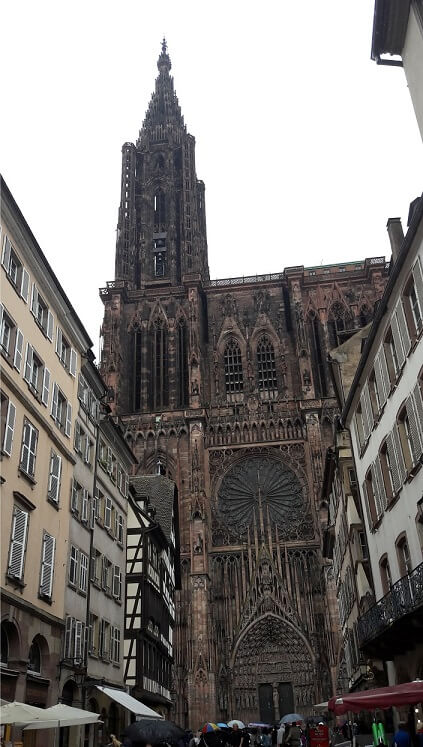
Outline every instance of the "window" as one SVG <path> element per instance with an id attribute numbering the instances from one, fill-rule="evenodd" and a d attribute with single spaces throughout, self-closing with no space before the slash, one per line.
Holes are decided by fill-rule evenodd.
<path id="1" fill-rule="evenodd" d="M 115 565 L 113 569 L 113 587 L 112 589 L 113 595 L 117 600 L 121 600 L 122 578 L 122 574 L 120 570 L 119 566 Z"/>
<path id="2" fill-rule="evenodd" d="M 380 461 L 383 478 L 383 481 L 386 494 L 387 504 L 391 501 L 395 494 L 395 490 L 392 476 L 393 474 L 391 460 L 391 455 L 388 449 L 387 440 L 382 445 L 380 451 Z"/>
<path id="3" fill-rule="evenodd" d="M 396 545 L 399 568 L 400 573 L 400 577 L 410 574 L 413 569 L 406 535 L 404 534 L 397 540 Z"/>
<path id="4" fill-rule="evenodd" d="M 118 664 L 120 661 L 120 640 L 121 634 L 119 628 L 113 626 L 111 630 L 111 658 L 113 662 Z"/>
<path id="5" fill-rule="evenodd" d="M 28 661 L 28 670 L 33 673 L 37 674 L 41 674 L 41 653 L 40 648 L 36 640 L 34 640 L 31 645 L 29 652 Z"/>
<path id="6" fill-rule="evenodd" d="M 1 449 L 3 454 L 10 456 L 12 452 L 13 439 L 14 433 L 16 414 L 16 407 L 12 401 L 1 391 L 1 442 Z"/>
<path id="7" fill-rule="evenodd" d="M 72 405 L 68 402 L 56 383 L 53 383 L 53 390 L 51 406 L 51 416 L 59 428 L 64 432 L 66 436 L 70 437 L 71 433 L 72 419 Z"/>
<path id="8" fill-rule="evenodd" d="M 159 409 L 168 405 L 168 347 L 167 330 L 162 320 L 157 320 L 153 328 L 152 335 L 152 403 L 154 409 Z"/>
<path id="9" fill-rule="evenodd" d="M 112 525 L 112 500 L 107 496 L 105 497 L 104 516 L 104 525 L 106 529 L 111 529 Z"/>
<path id="10" fill-rule="evenodd" d="M 166 206 L 165 193 L 159 188 L 154 196 L 154 228 L 155 232 L 161 232 L 166 230 Z"/>
<path id="11" fill-rule="evenodd" d="M 177 378 L 178 396 L 178 405 L 182 407 L 188 404 L 189 400 L 188 386 L 189 384 L 188 365 L 187 348 L 187 328 L 185 323 L 182 319 L 178 324 L 177 333 L 177 358 L 178 374 Z"/>
<path id="12" fill-rule="evenodd" d="M 391 317 L 392 345 L 393 349 L 392 354 L 396 359 L 396 375 L 398 375 L 403 366 L 411 347 L 411 342 L 406 321 L 402 300 L 400 298 Z"/>
<path id="13" fill-rule="evenodd" d="M 39 292 L 35 283 L 33 282 L 31 298 L 31 311 L 37 323 L 47 338 L 51 341 L 53 340 L 53 331 L 54 325 L 53 316 L 47 304 Z"/>
<path id="14" fill-rule="evenodd" d="M 77 354 L 75 350 L 70 345 L 63 333 L 60 327 L 57 327 L 56 338 L 56 352 L 64 368 L 74 377 L 76 376 Z"/>
<path id="15" fill-rule="evenodd" d="M 268 337 L 264 336 L 259 342 L 257 348 L 258 382 L 260 391 L 265 392 L 274 392 L 277 388 L 277 383 L 274 347 Z"/>
<path id="16" fill-rule="evenodd" d="M 50 382 L 50 371 L 44 365 L 37 353 L 31 345 L 27 342 L 26 350 L 24 374 L 24 378 L 33 394 L 46 406 L 48 405 Z"/>
<path id="17" fill-rule="evenodd" d="M 69 569 L 69 583 L 76 587 L 78 584 L 78 575 L 79 553 L 79 549 L 71 544 L 70 552 Z"/>
<path id="18" fill-rule="evenodd" d="M 243 375 L 241 353 L 240 348 L 236 340 L 232 339 L 227 343 L 224 353 L 225 384 L 227 394 L 243 392 Z"/>
<path id="19" fill-rule="evenodd" d="M 83 659 L 83 652 L 85 636 L 85 627 L 84 623 L 71 616 L 66 616 L 65 623 L 64 652 L 64 658 L 73 660 L 79 664 Z"/>
<path id="20" fill-rule="evenodd" d="M 92 455 L 94 444 L 89 437 L 88 433 L 84 430 L 78 421 L 76 421 L 75 424 L 74 447 L 76 452 L 81 456 L 85 464 L 91 466 L 92 459 Z"/>
<path id="21" fill-rule="evenodd" d="M 119 514 L 116 514 L 115 531 L 115 535 L 117 540 L 121 545 L 123 542 L 123 516 Z"/>
<path id="22" fill-rule="evenodd" d="M 373 411 L 372 407 L 368 382 L 365 383 L 362 388 L 360 399 L 361 411 L 363 428 L 364 440 L 366 441 L 370 434 L 373 427 L 374 421 Z"/>
<path id="23" fill-rule="evenodd" d="M 391 330 L 389 330 L 385 338 L 384 345 L 385 354 L 389 373 L 389 376 L 392 383 L 395 383 L 400 371 L 400 366 Z"/>
<path id="24" fill-rule="evenodd" d="M 348 335 L 347 331 L 352 329 L 352 318 L 348 308 L 341 303 L 335 301 L 329 309 L 327 327 L 328 327 L 329 343 L 331 348 L 336 347 L 347 339 L 349 335 Z"/>
<path id="25" fill-rule="evenodd" d="M 81 509 L 82 501 L 82 495 L 83 489 L 81 485 L 73 478 L 71 488 L 71 499 L 70 506 L 73 513 L 79 514 Z"/>
<path id="26" fill-rule="evenodd" d="M 165 276 L 166 272 L 166 253 L 163 251 L 159 252 L 154 252 L 154 273 L 155 277 L 161 277 Z"/>
<path id="27" fill-rule="evenodd" d="M 416 466 L 419 463 L 423 453 L 423 402 L 419 384 L 416 384 L 410 396 L 406 402 L 406 415 L 404 423 L 406 429 L 407 443 L 411 455 L 412 467 Z"/>
<path id="28" fill-rule="evenodd" d="M 392 580 L 389 562 L 386 555 L 380 560 L 380 570 L 382 586 L 383 594 L 385 595 L 389 592 L 392 587 Z"/>
<path id="29" fill-rule="evenodd" d="M 21 451 L 20 466 L 19 464 L 20 470 L 30 477 L 34 477 L 35 471 L 36 452 L 38 437 L 38 430 L 26 419 L 24 419 L 24 425 Z"/>
<path id="30" fill-rule="evenodd" d="M 387 452 L 389 459 L 389 470 L 392 482 L 394 496 L 398 493 L 401 488 L 406 476 L 406 469 L 397 426 L 394 425 L 393 429 L 386 439 L 387 448 Z"/>
<path id="31" fill-rule="evenodd" d="M 99 648 L 99 654 L 103 660 L 109 660 L 110 656 L 110 623 L 102 618 L 100 625 Z"/>
<path id="32" fill-rule="evenodd" d="M 47 498 L 52 501 L 55 503 L 59 502 L 61 479 L 62 459 L 57 453 L 52 450 L 51 452 L 49 470 L 48 487 Z"/>
<path id="33" fill-rule="evenodd" d="M 8 278 L 22 298 L 27 304 L 28 300 L 30 278 L 28 273 L 22 264 L 15 251 L 8 237 L 5 235 L 3 246 L 1 263 L 5 270 Z"/>
<path id="34" fill-rule="evenodd" d="M 24 340 L 22 332 L 18 328 L 12 318 L 2 304 L 0 304 L 0 349 L 2 354 L 20 373 L 21 369 L 23 350 L 23 344 Z"/>
<path id="35" fill-rule="evenodd" d="M 107 557 L 103 556 L 102 561 L 102 587 L 105 592 L 110 594 L 112 581 L 111 575 L 112 573 L 112 563 Z"/>
<path id="36" fill-rule="evenodd" d="M 405 290 L 405 312 L 412 337 L 416 337 L 420 332 L 423 326 L 423 275 L 420 260 L 418 259 L 413 268 L 411 276 Z"/>
<path id="37" fill-rule="evenodd" d="M 88 653 L 93 656 L 96 656 L 98 652 L 99 624 L 98 616 L 90 612 L 89 617 L 89 628 L 88 649 Z"/>
<path id="38" fill-rule="evenodd" d="M 99 403 L 93 391 L 82 374 L 79 372 L 78 383 L 78 398 L 84 410 L 89 416 L 92 421 L 97 422 L 99 415 Z"/>
<path id="39" fill-rule="evenodd" d="M 101 581 L 102 567 L 101 553 L 95 548 L 93 548 L 91 553 L 90 566 L 90 578 L 93 583 L 99 586 Z"/>
<path id="40" fill-rule="evenodd" d="M 378 417 L 381 407 L 379 399 L 379 393 L 377 388 L 376 381 L 375 371 L 372 371 L 369 377 L 369 384 L 368 382 L 370 399 L 373 416 L 374 418 Z"/>
<path id="41" fill-rule="evenodd" d="M 23 579 L 24 562 L 27 538 L 29 518 L 29 514 L 17 506 L 14 507 L 12 522 L 11 539 L 9 553 L 8 568 L 7 575 L 14 578 L 21 580 Z"/>
<path id="42" fill-rule="evenodd" d="M 375 357 L 375 363 L 374 372 L 376 383 L 378 401 L 381 408 L 384 406 L 390 393 L 391 387 L 391 382 L 384 346 L 382 346 Z"/>
<path id="43" fill-rule="evenodd" d="M 314 313 L 309 315 L 308 326 L 308 335 L 310 340 L 311 346 L 312 369 L 315 393 L 317 397 L 321 396 L 326 397 L 328 393 L 326 370 L 326 366 L 324 354 L 325 346 L 324 335 L 320 321 Z"/>
<path id="44" fill-rule="evenodd" d="M 51 599 L 53 582 L 54 568 L 55 544 L 55 538 L 46 532 L 44 532 L 43 538 L 41 567 L 40 584 L 40 596 Z"/>
<path id="45" fill-rule="evenodd" d="M 88 584 L 88 556 L 80 550 L 80 557 L 79 580 L 79 587 L 80 591 L 86 593 Z"/>
<path id="46" fill-rule="evenodd" d="M 397 423 L 400 442 L 401 447 L 407 472 L 410 472 L 414 465 L 413 451 L 411 433 L 409 415 L 406 406 L 403 406 L 398 415 Z"/>

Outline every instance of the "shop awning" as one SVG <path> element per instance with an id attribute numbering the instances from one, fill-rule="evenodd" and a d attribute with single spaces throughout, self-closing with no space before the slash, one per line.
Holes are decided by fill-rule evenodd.
<path id="1" fill-rule="evenodd" d="M 153 719 L 151 718 L 162 719 L 163 716 L 134 698 L 124 691 L 104 686 L 96 685 L 97 689 L 122 706 L 140 718 L 146 718 Z"/>
<path id="2" fill-rule="evenodd" d="M 411 682 L 402 684 L 363 691 L 358 691 L 339 696 L 335 696 L 330 699 L 327 707 L 337 715 L 342 715 L 350 711 L 356 713 L 363 710 L 367 710 L 371 711 L 381 709 L 386 709 L 392 706 L 413 705 L 423 702 L 423 680 L 416 680 Z"/>

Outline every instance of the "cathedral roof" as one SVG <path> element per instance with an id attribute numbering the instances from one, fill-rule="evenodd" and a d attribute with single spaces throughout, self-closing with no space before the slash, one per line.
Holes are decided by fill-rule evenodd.
<path id="1" fill-rule="evenodd" d="M 168 542 L 172 543 L 173 520 L 175 509 L 175 483 L 165 476 L 155 474 L 153 475 L 138 475 L 130 478 L 130 482 L 135 490 L 135 498 L 148 498 L 150 504 L 156 511 L 155 520 L 160 526 Z"/>
<path id="2" fill-rule="evenodd" d="M 171 66 L 171 61 L 168 53 L 166 40 L 163 38 L 161 51 L 157 63 L 159 74 L 155 82 L 155 89 L 151 97 L 150 101 L 140 133 L 140 141 L 146 132 L 161 125 L 166 128 L 181 128 L 185 131 L 184 119 L 182 115 L 180 106 L 174 88 L 173 78 L 170 74 Z"/>

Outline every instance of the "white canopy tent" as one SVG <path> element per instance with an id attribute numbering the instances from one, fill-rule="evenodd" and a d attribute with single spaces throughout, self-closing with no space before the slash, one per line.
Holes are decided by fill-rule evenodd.
<path id="1" fill-rule="evenodd" d="M 43 711 L 44 719 L 35 721 L 28 724 L 24 730 L 42 729 L 51 728 L 57 728 L 95 723 L 102 723 L 99 719 L 99 714 L 66 705 L 62 703 L 51 707 Z"/>
<path id="2" fill-rule="evenodd" d="M 45 709 L 40 708 L 27 704 L 14 701 L 0 706 L 0 725 L 6 724 L 17 725 L 22 725 L 41 720 L 45 715 Z"/>
<path id="3" fill-rule="evenodd" d="M 124 691 L 104 686 L 96 685 L 97 689 L 135 715 L 139 719 L 145 718 L 152 719 L 163 719 L 163 716 L 134 698 Z"/>

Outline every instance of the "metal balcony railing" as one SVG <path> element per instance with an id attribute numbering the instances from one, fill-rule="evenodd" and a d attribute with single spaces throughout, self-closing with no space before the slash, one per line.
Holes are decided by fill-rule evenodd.
<path id="1" fill-rule="evenodd" d="M 358 621 L 358 631 L 359 645 L 361 646 L 371 641 L 383 633 L 398 620 L 414 611 L 423 604 L 423 562 L 409 574 L 405 576 L 395 583 L 387 594 L 370 608 Z"/>

